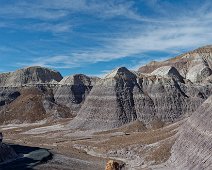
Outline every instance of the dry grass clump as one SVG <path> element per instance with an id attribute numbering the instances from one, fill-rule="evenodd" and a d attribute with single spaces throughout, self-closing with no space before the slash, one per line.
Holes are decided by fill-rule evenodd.
<path id="1" fill-rule="evenodd" d="M 78 142 L 78 144 L 87 145 L 91 145 L 89 146 L 94 147 L 106 151 L 115 149 L 116 150 L 129 146 L 138 144 L 145 145 L 152 144 L 166 139 L 171 137 L 177 133 L 176 128 L 179 126 L 171 126 L 169 127 L 165 127 L 160 129 L 154 130 L 149 130 L 144 132 L 140 132 L 130 133 L 129 135 L 115 136 L 110 137 L 108 136 L 104 138 L 107 139 L 105 140 L 99 140 L 99 137 L 103 138 L 105 137 L 103 135 L 98 135 L 97 134 L 96 139 L 97 140 L 93 139 L 89 141 L 82 141 Z"/>
<path id="2" fill-rule="evenodd" d="M 150 122 L 151 129 L 155 129 L 154 130 L 164 127 L 165 123 L 161 120 L 159 119 L 155 119 Z"/>
<path id="3" fill-rule="evenodd" d="M 171 148 L 173 144 L 173 141 L 168 141 L 165 143 L 163 143 L 158 146 L 158 147 L 153 149 L 151 153 L 150 151 L 149 154 L 146 158 L 145 157 L 146 161 L 151 162 L 155 162 L 152 164 L 159 164 L 164 162 L 168 160 L 171 155 Z"/>
<path id="4" fill-rule="evenodd" d="M 0 123 L 9 123 L 14 122 L 12 123 L 34 122 L 38 121 L 43 120 L 46 118 L 50 118 L 54 116 L 53 113 L 59 118 L 65 118 L 74 117 L 71 113 L 69 108 L 65 106 L 55 104 L 51 98 L 51 92 L 50 92 L 48 88 L 46 91 L 42 91 L 39 89 L 35 87 L 31 87 L 27 88 L 24 88 L 19 91 L 21 95 L 8 105 L 4 106 L 4 110 L 0 111 L 4 113 L 2 115 L 0 118 Z M 44 102 L 45 100 L 49 102 L 49 106 L 47 103 L 47 107 L 52 108 L 56 108 L 54 109 L 58 112 L 48 112 L 48 108 L 46 112 L 46 110 L 44 106 Z M 45 97 L 49 95 L 50 97 Z"/>
<path id="5" fill-rule="evenodd" d="M 22 122 L 27 121 L 32 122 L 36 120 L 40 120 L 44 119 L 45 111 L 44 107 L 43 109 L 42 97 L 42 93 L 39 89 L 33 88 L 27 88 L 29 89 L 24 89 L 20 91 L 21 93 L 21 95 L 15 100 L 7 106 L 6 107 L 6 113 L 3 115 L 1 120 L 6 122 L 8 121 L 15 120 L 19 122 Z"/>

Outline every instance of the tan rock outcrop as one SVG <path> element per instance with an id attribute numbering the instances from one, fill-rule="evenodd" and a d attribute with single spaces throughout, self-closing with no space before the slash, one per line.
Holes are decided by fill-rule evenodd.
<path id="1" fill-rule="evenodd" d="M 109 160 L 106 165 L 106 166 L 105 170 L 120 170 L 119 165 L 119 163 L 113 160 Z"/>

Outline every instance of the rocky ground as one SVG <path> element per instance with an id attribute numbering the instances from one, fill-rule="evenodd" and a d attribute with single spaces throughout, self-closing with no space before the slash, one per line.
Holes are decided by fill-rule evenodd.
<path id="1" fill-rule="evenodd" d="M 1 126 L 5 137 L 5 141 L 19 145 L 30 146 L 48 149 L 53 155 L 52 159 L 47 162 L 47 163 L 35 166 L 34 169 L 98 169 L 104 169 L 107 160 L 112 159 L 125 163 L 125 169 L 138 169 L 152 167 L 150 166 L 164 162 L 170 157 L 170 150 L 175 138 L 175 135 L 179 126 L 184 121 L 181 121 L 155 129 L 154 128 L 146 129 L 140 122 L 136 121 L 127 126 L 103 132 L 87 131 L 75 131 L 68 128 L 68 122 L 71 120 L 60 120 L 62 121 L 56 124 L 43 122 L 31 124 L 9 125 Z"/>

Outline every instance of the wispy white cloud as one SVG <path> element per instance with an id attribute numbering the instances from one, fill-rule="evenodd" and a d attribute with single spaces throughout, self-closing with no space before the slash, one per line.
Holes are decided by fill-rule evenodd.
<path id="1" fill-rule="evenodd" d="M 176 7 L 171 7 L 168 3 L 164 5 L 171 8 L 164 8 L 159 4 L 157 0 L 152 0 L 150 5 L 163 15 L 161 16 L 153 18 L 143 16 L 137 12 L 133 5 L 132 1 L 119 1 L 123 3 L 119 3 L 115 0 L 105 1 L 89 0 L 38 0 L 36 3 L 30 4 L 26 1 L 20 2 L 13 7 L 7 6 L 0 11 L 0 15 L 2 14 L 7 17 L 34 18 L 45 20 L 45 22 L 27 27 L 33 30 L 63 32 L 69 31 L 72 27 L 71 22 L 65 22 L 57 24 L 48 23 L 47 20 L 56 20 L 64 18 L 75 13 L 82 13 L 91 14 L 97 17 L 106 18 L 121 16 L 129 19 L 136 20 L 136 23 L 126 22 L 119 26 L 126 28 L 119 32 L 115 32 L 115 36 L 106 36 L 101 34 L 97 37 L 91 37 L 91 38 L 100 42 L 99 46 L 75 50 L 70 50 L 69 54 L 63 54 L 55 56 L 41 57 L 33 59 L 26 63 L 21 63 L 21 65 L 38 65 L 57 68 L 70 68 L 82 66 L 85 64 L 96 63 L 102 61 L 109 61 L 126 57 L 130 57 L 136 55 L 140 55 L 140 62 L 141 66 L 145 62 L 142 57 L 144 53 L 155 51 L 161 51 L 176 54 L 176 50 L 185 49 L 190 49 L 212 43 L 212 34 L 211 30 L 212 24 L 212 13 L 208 9 L 209 4 L 207 3 L 203 4 L 199 9 L 195 11 L 195 18 L 193 14 L 194 12 L 185 9 L 176 13 L 174 17 L 169 17 L 170 9 L 177 11 Z M 139 66 L 137 65 L 131 67 L 135 69 Z M 24 16 L 27 12 L 28 16 Z M 145 21 L 148 22 L 144 24 Z"/>
<path id="2" fill-rule="evenodd" d="M 55 0 L 47 1 L 49 0 L 43 0 L 39 3 L 43 6 L 44 6 L 49 9 L 49 8 L 52 9 L 56 10 L 61 9 L 65 10 L 72 14 L 72 13 L 77 12 L 90 14 L 94 14 L 95 16 L 100 18 L 109 17 L 123 16 L 127 18 L 140 18 L 139 14 L 134 10 L 133 11 L 133 6 L 134 2 L 132 1 L 118 0 L 101 1 L 97 0 L 63 0 L 59 1 Z"/>
<path id="3" fill-rule="evenodd" d="M 22 26 L 21 28 L 17 26 L 17 28 L 21 29 L 25 29 L 31 31 L 49 32 L 55 33 L 70 32 L 72 28 L 72 25 L 70 23 L 66 22 L 62 23 L 58 23 L 54 24 L 50 23 L 40 23 L 29 25 Z"/>
<path id="4" fill-rule="evenodd" d="M 202 19 L 202 23 L 200 26 L 198 19 L 193 21 L 192 17 L 188 22 L 183 22 L 180 20 L 176 20 L 174 24 L 173 23 L 167 24 L 161 24 L 156 27 L 154 25 L 147 28 L 143 30 L 143 26 L 139 31 L 137 24 L 136 28 L 132 34 L 122 35 L 122 37 L 108 38 L 104 40 L 101 48 L 92 48 L 84 50 L 84 49 L 72 52 L 68 55 L 64 56 L 52 56 L 45 58 L 39 58 L 32 62 L 34 62 L 41 65 L 67 68 L 71 68 L 90 63 L 96 63 L 102 61 L 108 61 L 117 59 L 136 55 L 140 55 L 142 60 L 142 54 L 148 52 L 155 51 L 159 51 L 171 53 L 176 54 L 178 49 L 190 49 L 212 43 L 212 34 L 211 30 L 212 22 L 205 22 Z M 140 65 L 144 64 L 147 60 L 143 61 L 141 61 Z M 137 65 L 133 68 L 135 69 L 139 66 Z"/>
<path id="5" fill-rule="evenodd" d="M 9 52 L 19 52 L 19 50 L 14 48 L 8 47 L 10 46 L 1 45 L 0 48 L 0 53 Z M 1 57 L 3 57 L 2 55 Z"/>
<path id="6" fill-rule="evenodd" d="M 119 1 L 113 0 L 106 1 L 90 0 L 39 0 L 32 2 L 25 0 L 18 0 L 11 3 L 7 3 L 1 4 L 0 11 L 0 18 L 4 19 L 4 24 L 2 21 L 0 24 L 0 28 L 5 27 L 15 29 L 27 29 L 33 31 L 38 31 L 47 32 L 47 31 L 55 33 L 62 32 L 66 32 L 70 31 L 75 22 L 75 17 L 71 17 L 75 14 L 79 15 L 83 14 L 90 15 L 94 16 L 98 18 L 104 18 L 123 17 L 131 19 L 139 19 L 142 17 L 133 10 L 133 3 L 128 1 L 120 0 Z M 15 21 L 20 20 L 25 20 L 28 19 L 34 19 L 39 22 L 33 22 L 29 21 L 29 23 L 25 21 L 25 25 L 20 25 Z M 83 25 L 83 21 L 76 21 Z"/>
<path id="7" fill-rule="evenodd" d="M 42 8 L 35 6 L 34 3 L 26 2 L 28 1 L 22 1 L 24 2 L 17 1 L 17 2 L 1 5 L 1 8 L 0 13 L 2 18 L 17 19 L 25 19 L 29 18 L 36 19 L 48 20 L 57 19 L 64 17 L 68 14 L 68 12 L 63 10 L 54 10 Z"/>
<path id="8" fill-rule="evenodd" d="M 72 62 L 67 64 L 66 60 L 61 61 L 67 66 L 73 67 L 85 63 L 94 63 L 102 61 L 108 61 L 125 57 L 127 57 L 139 54 L 142 56 L 142 53 L 153 51 L 164 51 L 175 54 L 177 49 L 192 49 L 192 48 L 212 43 L 212 34 L 209 27 L 212 23 L 199 24 L 199 21 L 194 21 L 187 24 L 182 22 L 168 25 L 161 25 L 155 28 L 153 27 L 143 31 L 138 31 L 132 34 L 133 35 L 124 36 L 120 38 L 113 38 L 107 39 L 107 41 L 102 48 L 98 49 L 91 49 L 86 51 L 82 50 L 79 52 L 72 52 L 69 57 L 67 55 L 68 61 L 71 57 Z M 46 60 L 47 63 L 50 60 Z"/>
<path id="9" fill-rule="evenodd" d="M 61 1 L 55 0 L 41 0 L 35 1 L 32 3 L 26 0 L 22 0 L 24 1 L 17 1 L 13 3 L 10 4 L 2 5 L 0 12 L 1 15 L 6 17 L 13 18 L 34 18 L 46 20 L 59 19 L 67 16 L 76 12 L 85 13 L 95 14 L 98 17 L 106 17 L 123 16 L 131 18 L 134 17 L 138 17 L 138 16 L 132 9 L 132 7 L 133 3 L 129 1 L 125 1 L 121 0 L 121 1 L 112 0 L 108 1 L 88 0 L 59 0 Z"/>
<path id="10" fill-rule="evenodd" d="M 3 22 L 0 22 L 0 28 L 8 27 L 7 26 L 7 24 Z"/>
<path id="11" fill-rule="evenodd" d="M 63 55 L 59 56 L 44 57 L 40 57 L 34 58 L 30 60 L 30 58 L 25 64 L 24 62 L 18 63 L 16 63 L 18 66 L 23 67 L 30 65 L 33 66 L 40 66 L 54 68 L 68 68 L 73 67 L 74 64 L 76 68 L 78 66 L 80 65 L 78 65 L 74 62 L 72 61 L 70 56 L 61 56 Z"/>

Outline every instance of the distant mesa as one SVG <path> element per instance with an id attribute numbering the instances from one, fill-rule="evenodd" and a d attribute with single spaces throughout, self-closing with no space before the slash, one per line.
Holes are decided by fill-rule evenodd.
<path id="1" fill-rule="evenodd" d="M 169 59 L 165 61 L 155 62 L 151 62 L 148 64 L 139 68 L 139 71 L 143 73 L 150 73 L 161 67 L 166 66 L 172 66 L 176 68 L 182 76 L 183 77 L 190 80 L 190 81 L 194 83 L 198 83 L 203 82 L 206 78 L 212 74 L 212 46 L 208 45 L 186 53 L 178 56 L 174 58 Z"/>
<path id="2" fill-rule="evenodd" d="M 0 118 L 0 123 L 8 123 L 13 122 L 15 123 L 32 122 L 40 121 L 46 119 L 51 120 L 76 116 L 85 99 L 99 78 L 95 77 L 89 77 L 82 74 L 78 74 L 70 76 L 63 78 L 59 72 L 47 68 L 39 67 L 27 67 L 13 72 L 0 74 L 0 114 L 2 115 Z"/>
<path id="3" fill-rule="evenodd" d="M 58 72 L 47 68 L 36 66 L 32 66 L 34 67 L 29 67 L 18 70 L 14 72 L 4 73 L 0 74 L 0 86 L 3 87 L 16 87 L 29 84 L 37 84 L 42 83 L 40 84 L 47 83 L 58 83 L 62 78 L 61 74 Z"/>

